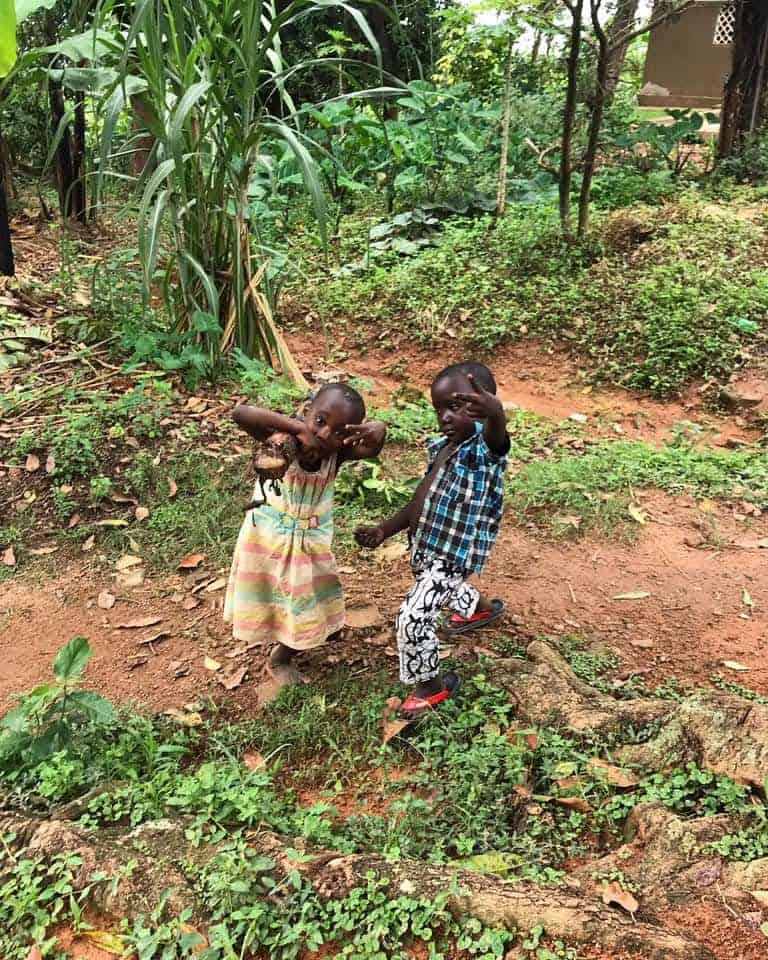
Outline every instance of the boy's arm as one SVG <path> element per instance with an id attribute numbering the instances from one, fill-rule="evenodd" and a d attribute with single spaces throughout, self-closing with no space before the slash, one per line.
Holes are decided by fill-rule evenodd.
<path id="1" fill-rule="evenodd" d="M 264 440 L 275 433 L 287 433 L 301 439 L 307 433 L 305 425 L 302 421 L 266 409 L 240 403 L 233 411 L 233 418 L 236 424 L 256 440 Z"/>
<path id="2" fill-rule="evenodd" d="M 496 395 L 488 392 L 482 386 L 477 384 L 471 373 L 468 377 L 473 389 L 473 393 L 454 393 L 455 398 L 466 403 L 468 412 L 473 418 L 485 420 L 484 435 L 487 445 L 495 455 L 502 456 L 508 453 L 510 446 L 506 423 L 506 418 L 503 406 Z"/>
<path id="3" fill-rule="evenodd" d="M 355 530 L 355 538 L 358 544 L 372 549 L 382 544 L 385 540 L 410 527 L 411 521 L 411 514 L 414 501 L 412 500 L 400 511 L 377 526 L 359 527 Z"/>
<path id="4" fill-rule="evenodd" d="M 344 441 L 343 460 L 350 460 L 373 459 L 382 451 L 386 436 L 386 427 L 384 423 L 379 421 L 367 421 L 363 423 L 347 425 L 347 435 Z"/>

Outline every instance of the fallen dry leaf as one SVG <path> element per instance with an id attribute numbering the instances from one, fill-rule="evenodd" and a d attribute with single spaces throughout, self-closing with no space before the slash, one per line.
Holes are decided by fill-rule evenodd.
<path id="1" fill-rule="evenodd" d="M 403 701 L 397 697 L 391 697 L 387 699 L 382 715 L 382 742 L 386 744 L 396 737 L 407 727 L 411 725 L 413 721 L 399 716 L 398 712 L 402 706 Z"/>
<path id="2" fill-rule="evenodd" d="M 257 704 L 259 708 L 263 707 L 275 701 L 284 687 L 279 681 L 272 679 L 268 679 L 261 683 L 257 688 L 256 692 L 257 700 Z"/>
<path id="3" fill-rule="evenodd" d="M 142 585 L 145 579 L 144 567 L 137 567 L 135 568 L 120 572 L 116 576 L 116 583 L 119 587 L 126 588 L 131 588 Z"/>
<path id="4" fill-rule="evenodd" d="M 149 509 L 143 506 L 136 506 L 134 513 L 135 519 L 140 522 L 146 519 L 151 515 Z"/>
<path id="5" fill-rule="evenodd" d="M 99 608 L 106 610 L 111 609 L 115 604 L 116 600 L 115 596 L 107 591 L 103 591 L 98 595 L 97 602 Z"/>
<path id="6" fill-rule="evenodd" d="M 194 553 L 196 554 L 191 554 L 181 560 L 177 567 L 180 570 L 192 570 L 197 569 L 206 558 L 206 555 L 201 553 Z"/>
<path id="7" fill-rule="evenodd" d="M 34 454 L 29 454 L 26 459 L 25 466 L 26 471 L 30 473 L 35 472 L 40 469 L 40 461 L 38 457 Z"/>
<path id="8" fill-rule="evenodd" d="M 100 527 L 119 528 L 128 526 L 128 520 L 121 518 L 110 518 L 96 521 L 94 525 Z"/>
<path id="9" fill-rule="evenodd" d="M 219 578 L 208 584 L 205 588 L 205 593 L 219 591 L 227 586 L 227 578 Z"/>
<path id="10" fill-rule="evenodd" d="M 83 932 L 80 936 L 99 949 L 111 954 L 118 956 L 122 956 L 126 953 L 127 945 L 125 938 L 107 931 L 99 930 L 88 930 Z"/>
<path id="11" fill-rule="evenodd" d="M 750 594 L 746 588 L 743 588 L 742 593 L 742 601 L 744 605 L 750 608 L 754 606 L 754 602 Z"/>
<path id="12" fill-rule="evenodd" d="M 35 548 L 29 550 L 29 554 L 37 556 L 43 556 L 52 554 L 57 552 L 59 548 L 55 546 L 49 546 L 45 547 Z"/>
<path id="13" fill-rule="evenodd" d="M 353 629 L 365 629 L 379 626 L 383 624 L 383 617 L 378 607 L 372 604 L 367 605 L 347 607 L 346 611 L 345 620 L 347 626 Z"/>
<path id="14" fill-rule="evenodd" d="M 136 640 L 136 644 L 146 646 L 158 642 L 171 636 L 171 632 L 167 630 L 163 630 L 149 636 Z"/>
<path id="15" fill-rule="evenodd" d="M 615 904 L 621 907 L 633 916 L 639 908 L 639 904 L 635 897 L 630 893 L 622 888 L 620 884 L 615 881 L 612 881 L 604 886 L 602 894 L 602 900 L 607 905 Z"/>
<path id="16" fill-rule="evenodd" d="M 81 552 L 88 552 L 94 548 L 95 544 L 95 535 L 91 535 L 84 541 L 81 547 Z"/>
<path id="17" fill-rule="evenodd" d="M 402 542 L 394 540 L 375 550 L 374 557 L 381 562 L 393 562 L 404 556 L 408 551 L 408 546 Z"/>
<path id="18" fill-rule="evenodd" d="M 215 672 L 220 670 L 222 665 L 221 663 L 208 656 L 204 656 L 204 665 L 205 669 L 210 671 Z"/>
<path id="19" fill-rule="evenodd" d="M 643 649 L 653 648 L 654 642 L 651 638 L 638 637 L 630 638 L 630 644 L 635 647 Z"/>
<path id="20" fill-rule="evenodd" d="M 115 563 L 115 568 L 119 571 L 124 571 L 143 564 L 143 559 L 135 555 L 123 554 Z"/>
<path id="21" fill-rule="evenodd" d="M 567 796 L 562 797 L 557 797 L 553 798 L 556 803 L 582 813 L 589 813 L 593 810 L 591 806 L 586 800 L 581 797 Z"/>
<path id="22" fill-rule="evenodd" d="M 539 742 L 539 735 L 535 732 L 524 735 L 524 740 L 526 744 L 530 750 L 536 750 L 538 746 Z"/>
<path id="23" fill-rule="evenodd" d="M 136 505 L 138 501 L 133 497 L 118 492 L 114 492 L 110 497 L 110 500 L 115 503 L 122 504 L 129 504 Z"/>
<path id="24" fill-rule="evenodd" d="M 163 714 L 183 726 L 190 727 L 196 727 L 202 725 L 203 721 L 201 715 L 196 712 L 184 712 L 175 708 L 172 708 L 165 711 Z"/>
<path id="25" fill-rule="evenodd" d="M 722 666 L 730 670 L 735 671 L 741 672 L 748 671 L 750 668 L 743 664 L 739 662 L 730 660 L 725 660 L 727 661 L 722 661 Z"/>
<path id="26" fill-rule="evenodd" d="M 122 623 L 117 625 L 117 629 L 138 629 L 156 625 L 162 622 L 163 618 L 158 616 L 147 616 L 149 617 L 140 618 Z"/>
<path id="27" fill-rule="evenodd" d="M 4 566 L 11 567 L 15 567 L 17 563 L 14 550 L 12 546 L 8 546 L 2 553 L 2 562 Z"/>
<path id="28" fill-rule="evenodd" d="M 73 514 L 70 518 L 68 522 L 68 528 L 71 529 L 79 524 L 81 519 L 79 514 Z"/>
<path id="29" fill-rule="evenodd" d="M 628 508 L 628 515 L 640 525 L 645 525 L 647 518 L 646 514 L 641 509 L 641 508 L 631 503 Z"/>
<path id="30" fill-rule="evenodd" d="M 635 775 L 628 771 L 599 758 L 592 758 L 588 764 L 588 768 L 595 773 L 609 784 L 620 789 L 628 789 L 637 785 L 640 781 Z"/>
<path id="31" fill-rule="evenodd" d="M 259 753 L 248 751 L 243 756 L 243 762 L 247 769 L 254 771 L 266 767 L 266 762 L 264 757 Z"/>
<path id="32" fill-rule="evenodd" d="M 193 596 L 188 596 L 184 598 L 182 604 L 182 608 L 187 611 L 193 610 L 200 605 L 200 600 Z"/>
<path id="33" fill-rule="evenodd" d="M 42 955 L 41 949 L 36 945 L 34 945 L 27 956 L 27 960 L 43 960 Z"/>
<path id="34" fill-rule="evenodd" d="M 611 597 L 612 600 L 640 600 L 645 599 L 651 596 L 651 593 L 647 591 L 636 591 L 633 592 L 618 594 Z"/>
<path id="35" fill-rule="evenodd" d="M 237 688 L 243 683 L 248 671 L 248 667 L 244 667 L 232 673 L 220 677 L 219 681 L 224 688 L 228 690 L 232 690 Z"/>
<path id="36" fill-rule="evenodd" d="M 169 488 L 168 496 L 170 500 L 175 497 L 178 491 L 178 488 L 176 483 L 170 476 L 167 480 Z"/>

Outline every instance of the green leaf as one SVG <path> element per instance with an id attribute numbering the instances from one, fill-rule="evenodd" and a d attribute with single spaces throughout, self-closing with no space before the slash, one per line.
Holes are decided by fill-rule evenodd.
<path id="1" fill-rule="evenodd" d="M 106 723 L 112 722 L 115 716 L 113 706 L 109 701 L 92 691 L 79 690 L 70 693 L 67 699 L 67 708 L 80 710 L 87 714 L 89 719 L 95 722 Z"/>
<path id="2" fill-rule="evenodd" d="M 27 17 L 41 9 L 52 9 L 56 4 L 57 0 L 16 0 L 15 7 L 16 19 L 19 24 L 23 22 Z"/>
<path id="3" fill-rule="evenodd" d="M 17 59 L 17 47 L 16 38 L 17 16 L 14 0 L 0 0 L 0 77 L 5 77 L 10 73 Z"/>
<path id="4" fill-rule="evenodd" d="M 86 32 L 68 37 L 58 43 L 36 49 L 36 55 L 51 54 L 57 56 L 62 56 L 77 63 L 84 61 L 95 61 L 113 49 L 114 41 L 112 34 L 104 30 L 88 30 Z"/>
<path id="5" fill-rule="evenodd" d="M 83 67 L 74 67 L 66 69 L 52 69 L 47 72 L 54 81 L 61 83 L 67 89 L 78 92 L 97 93 L 112 87 L 118 78 L 115 71 L 109 68 Z"/>
<path id="6" fill-rule="evenodd" d="M 75 679 L 81 675 L 92 653 L 89 641 L 83 637 L 75 637 L 59 651 L 54 664 L 54 675 L 62 682 Z"/>

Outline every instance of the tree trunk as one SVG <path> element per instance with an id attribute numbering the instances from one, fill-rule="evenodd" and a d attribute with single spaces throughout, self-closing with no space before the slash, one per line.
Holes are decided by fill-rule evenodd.
<path id="1" fill-rule="evenodd" d="M 724 89 L 718 154 L 719 158 L 726 158 L 739 153 L 747 137 L 758 129 L 768 115 L 768 8 L 762 0 L 740 0 L 736 7 L 732 70 Z"/>
<path id="2" fill-rule="evenodd" d="M 502 136 L 497 199 L 497 215 L 502 216 L 506 208 L 507 185 L 507 170 L 509 150 L 509 136 L 511 113 L 511 94 L 512 56 L 514 44 L 513 36 L 510 32 L 508 40 L 505 73 Z"/>
<path id="3" fill-rule="evenodd" d="M 77 92 L 72 144 L 73 186 L 72 191 L 72 216 L 84 225 L 87 221 L 88 217 L 86 187 L 86 133 L 85 100 L 84 92 Z"/>
<path id="4" fill-rule="evenodd" d="M 15 267 L 9 217 L 7 188 L 7 167 L 3 158 L 0 162 L 0 276 L 15 276 Z"/>
<path id="5" fill-rule="evenodd" d="M 567 89 L 563 117 L 559 179 L 559 209 L 562 232 L 566 235 L 571 234 L 571 207 L 570 194 L 573 170 L 572 157 L 573 134 L 575 126 L 578 89 L 578 69 L 581 50 L 584 0 L 573 0 L 572 4 L 568 4 L 572 17 L 567 67 Z"/>
<path id="6" fill-rule="evenodd" d="M 542 31 L 538 29 L 534 31 L 534 36 L 530 58 L 530 66 L 533 67 L 536 65 L 539 56 L 542 38 Z"/>
<path id="7" fill-rule="evenodd" d="M 582 181 L 579 199 L 578 224 L 578 238 L 583 238 L 588 228 L 591 191 L 594 174 L 600 134 L 608 95 L 609 74 L 613 50 L 609 46 L 607 36 L 600 23 L 599 16 L 599 0 L 590 0 L 590 5 L 593 27 L 598 44 L 598 54 L 596 80 L 589 124 L 587 144 L 583 159 Z"/>
<path id="8" fill-rule="evenodd" d="M 614 18 L 610 25 L 607 34 L 610 48 L 605 86 L 605 102 L 610 104 L 616 90 L 629 46 L 625 39 L 632 31 L 636 22 L 639 0 L 619 0 Z"/>

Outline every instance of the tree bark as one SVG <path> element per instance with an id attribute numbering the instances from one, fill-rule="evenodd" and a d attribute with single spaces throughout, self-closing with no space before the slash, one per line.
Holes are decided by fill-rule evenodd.
<path id="1" fill-rule="evenodd" d="M 580 239 L 585 237 L 589 224 L 590 199 L 600 135 L 606 104 L 609 94 L 609 74 L 613 49 L 609 45 L 608 38 L 600 22 L 599 16 L 601 0 L 589 0 L 593 27 L 598 45 L 598 53 L 596 79 L 588 131 L 588 138 L 583 160 L 582 184 L 580 189 L 577 234 Z"/>
<path id="2" fill-rule="evenodd" d="M 0 160 L 0 276 L 15 276 L 15 266 L 8 207 L 7 168 L 4 156 Z"/>
<path id="3" fill-rule="evenodd" d="M 563 115 L 563 126 L 561 140 L 561 153 L 559 175 L 559 209 L 562 232 L 568 237 L 571 233 L 571 204 L 570 195 L 573 169 L 572 154 L 576 115 L 578 88 L 578 69 L 582 42 L 583 10 L 585 0 L 564 0 L 572 15 L 567 66 L 567 89 Z"/>
<path id="4" fill-rule="evenodd" d="M 722 108 L 718 155 L 722 159 L 739 153 L 748 137 L 757 130 L 768 115 L 768 6 L 761 0 L 738 0 L 736 7 L 732 71 L 725 84 Z"/>
<path id="5" fill-rule="evenodd" d="M 619 0 L 614 18 L 609 27 L 607 33 L 610 50 L 605 83 L 605 97 L 606 103 L 610 103 L 614 96 L 629 47 L 626 37 L 631 33 L 636 22 L 639 0 Z"/>
<path id="6" fill-rule="evenodd" d="M 528 883 L 510 884 L 492 876 L 412 861 L 390 862 L 374 854 L 343 855 L 338 852 L 308 848 L 302 838 L 283 838 L 267 831 L 258 831 L 249 839 L 253 851 L 273 862 L 273 874 L 282 881 L 298 870 L 322 899 L 343 899 L 355 888 L 367 886 L 372 876 L 388 881 L 392 897 L 402 893 L 428 901 L 451 890 L 448 907 L 457 918 L 476 917 L 486 925 L 525 931 L 542 924 L 548 936 L 581 945 L 599 944 L 607 952 L 637 951 L 644 960 L 714 960 L 710 952 L 694 941 L 648 922 L 636 921 L 617 909 L 606 907 L 596 895 L 584 895 L 581 883 L 554 889 Z M 182 867 L 186 862 L 201 866 L 217 853 L 216 844 L 193 847 L 185 835 L 186 822 L 179 819 L 146 823 L 131 831 L 114 827 L 90 834 L 67 820 L 40 820 L 0 812 L 0 834 L 16 836 L 10 845 L 11 852 L 32 859 L 51 859 L 63 853 L 77 854 L 83 862 L 74 881 L 76 889 L 85 888 L 93 871 L 121 878 L 117 884 L 108 882 L 91 888 L 94 909 L 129 920 L 156 907 L 159 890 L 173 890 L 168 906 L 173 913 L 190 910 L 198 928 L 204 933 L 205 914 Z M 297 861 L 295 850 L 303 856 Z"/>
<path id="7" fill-rule="evenodd" d="M 499 177 L 497 199 L 497 215 L 502 216 L 505 212 L 507 192 L 507 170 L 509 151 L 509 137 L 511 113 L 511 94 L 512 56 L 514 45 L 513 36 L 511 32 L 508 39 L 505 72 L 501 153 L 499 168 Z"/>

